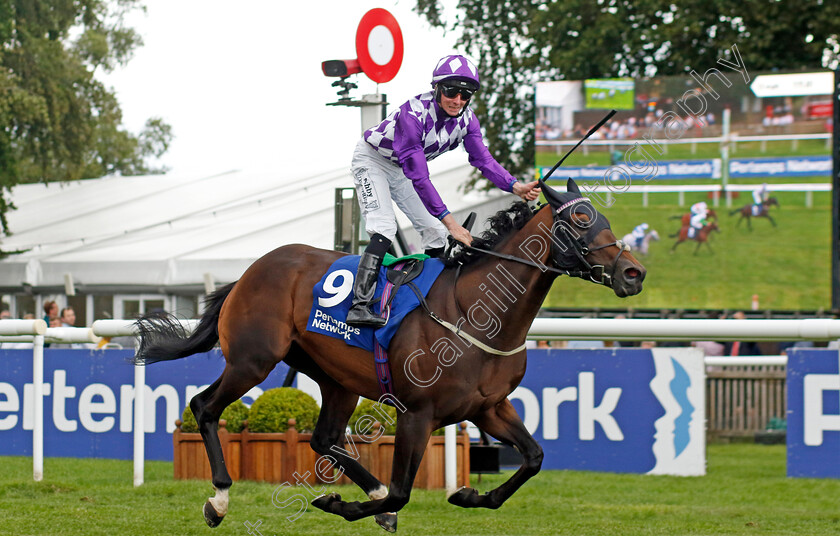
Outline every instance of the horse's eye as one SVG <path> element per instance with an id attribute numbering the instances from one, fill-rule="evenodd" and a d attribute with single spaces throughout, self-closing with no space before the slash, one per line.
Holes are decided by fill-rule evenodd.
<path id="1" fill-rule="evenodd" d="M 572 215 L 572 222 L 579 226 L 586 226 L 589 221 L 588 215 L 582 214 L 577 214 L 577 213 Z"/>

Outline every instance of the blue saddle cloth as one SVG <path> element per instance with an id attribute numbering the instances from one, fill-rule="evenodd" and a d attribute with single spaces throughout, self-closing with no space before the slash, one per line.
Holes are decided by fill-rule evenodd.
<path id="1" fill-rule="evenodd" d="M 403 318 L 419 305 L 419 300 L 411 289 L 405 285 L 399 288 L 391 303 L 388 323 L 380 329 L 351 327 L 344 322 L 353 300 L 353 283 L 359 262 L 360 256 L 345 256 L 334 262 L 313 289 L 313 304 L 306 330 L 345 340 L 346 344 L 373 351 L 375 338 L 383 349 L 387 349 Z M 445 266 L 439 259 L 426 259 L 422 273 L 412 281 L 424 298 Z M 380 314 L 380 298 L 386 283 L 386 270 L 384 266 L 380 271 L 375 298 L 374 313 Z"/>

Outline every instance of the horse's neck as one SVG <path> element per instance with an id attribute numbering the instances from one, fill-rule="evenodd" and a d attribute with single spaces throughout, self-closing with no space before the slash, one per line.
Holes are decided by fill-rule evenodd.
<path id="1" fill-rule="evenodd" d="M 465 301 L 480 300 L 497 315 L 504 328 L 499 335 L 514 342 L 521 341 L 537 314 L 557 274 L 537 267 L 488 255 L 465 273 L 459 287 L 469 289 L 465 294 L 458 293 L 462 305 L 472 306 Z M 496 248 L 496 252 L 532 261 L 545 266 L 549 266 L 551 243 L 550 233 L 552 222 L 550 206 L 538 212 L 523 228 L 515 233 Z M 527 243 L 529 250 L 523 250 L 520 246 Z M 541 252 L 537 255 L 529 255 L 528 251 Z"/>

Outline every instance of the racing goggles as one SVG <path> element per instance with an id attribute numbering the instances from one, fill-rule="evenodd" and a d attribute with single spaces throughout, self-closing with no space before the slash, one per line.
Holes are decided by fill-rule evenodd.
<path id="1" fill-rule="evenodd" d="M 468 100 L 472 97 L 475 92 L 474 90 L 462 87 L 458 87 L 450 85 L 445 84 L 441 84 L 441 92 L 445 97 L 450 98 L 455 98 L 459 93 L 464 101 Z"/>

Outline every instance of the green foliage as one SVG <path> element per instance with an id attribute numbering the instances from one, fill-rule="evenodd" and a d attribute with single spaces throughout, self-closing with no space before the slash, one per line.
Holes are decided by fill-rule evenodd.
<path id="1" fill-rule="evenodd" d="M 363 399 L 355 409 L 348 423 L 351 433 L 358 434 L 375 421 L 381 423 L 385 428 L 385 435 L 394 435 L 396 431 L 397 410 L 392 406 L 387 405 L 367 399 Z M 373 420 L 367 419 L 359 425 L 357 421 L 364 416 L 367 416 Z"/>
<path id="2" fill-rule="evenodd" d="M 4 195 L 18 183 L 59 181 L 98 177 L 107 174 L 135 175 L 164 171 L 147 165 L 146 158 L 160 156 L 171 140 L 171 128 L 159 119 L 149 119 L 142 133 L 135 135 L 122 128 L 122 113 L 115 96 L 95 76 L 97 70 L 108 71 L 125 64 L 142 41 L 137 33 L 124 25 L 125 16 L 133 10 L 144 9 L 138 0 L 81 0 L 73 2 L 53 0 L 0 1 L 0 230 L 8 232 L 5 213 L 13 208 Z"/>
<path id="3" fill-rule="evenodd" d="M 712 2 L 693 0 L 670 4 L 652 0 L 558 0 L 551 2 L 534 2 L 530 0 L 459 0 L 455 20 L 443 18 L 440 0 L 417 0 L 415 9 L 433 25 L 461 33 L 456 46 L 477 60 L 483 84 L 473 103 L 494 156 L 515 175 L 531 177 L 534 158 L 534 83 L 543 80 L 578 80 L 590 78 L 687 74 L 693 69 L 701 73 L 715 66 L 719 57 L 733 62 L 731 46 L 736 45 L 749 72 L 774 69 L 798 69 L 837 65 L 839 49 L 838 30 L 840 26 L 840 3 L 821 0 L 723 0 Z"/>
<path id="4" fill-rule="evenodd" d="M 227 420 L 226 429 L 232 433 L 237 433 L 241 431 L 243 427 L 243 422 L 248 419 L 249 409 L 241 400 L 237 400 L 226 408 L 222 413 L 220 420 Z M 182 416 L 182 420 L 181 431 L 185 433 L 195 433 L 199 432 L 195 416 L 188 405 L 184 410 Z"/>
<path id="5" fill-rule="evenodd" d="M 288 419 L 296 419 L 296 429 L 300 432 L 312 431 L 315 427 L 320 409 L 314 399 L 309 395 L 295 388 L 274 388 L 266 391 L 255 401 L 250 410 L 248 422 L 249 432 L 285 432 L 288 427 Z"/>

